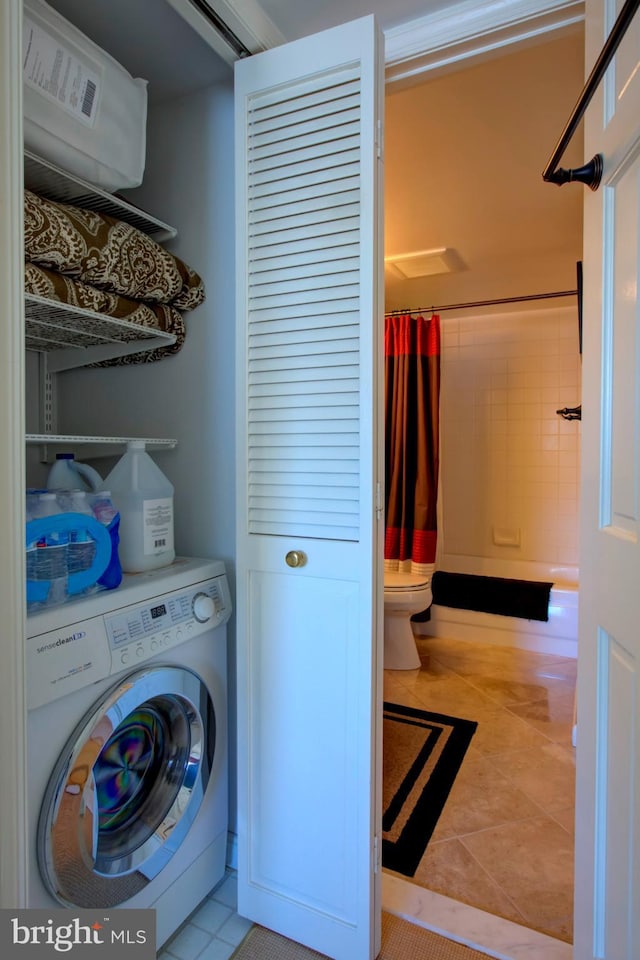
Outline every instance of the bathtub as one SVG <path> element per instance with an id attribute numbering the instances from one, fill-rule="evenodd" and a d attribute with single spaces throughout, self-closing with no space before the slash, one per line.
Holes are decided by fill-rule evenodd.
<path id="1" fill-rule="evenodd" d="M 456 556 L 442 557 L 438 562 L 438 568 L 449 572 L 553 582 L 550 596 L 548 621 L 537 621 L 433 605 L 431 609 L 431 620 L 424 623 L 412 623 L 414 634 L 421 636 L 447 637 L 462 640 L 487 642 L 566 657 L 577 657 L 578 627 L 578 568 L 574 566 L 550 565 L 524 561 L 507 562 L 485 558 Z"/>

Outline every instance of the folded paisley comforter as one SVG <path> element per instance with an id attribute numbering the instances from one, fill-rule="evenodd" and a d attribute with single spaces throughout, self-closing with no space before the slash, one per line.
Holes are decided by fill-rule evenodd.
<path id="1" fill-rule="evenodd" d="M 24 205 L 25 259 L 29 262 L 91 285 L 96 288 L 122 295 L 136 300 L 169 305 L 181 310 L 191 310 L 205 300 L 204 282 L 193 269 L 136 228 L 105 214 L 51 201 L 25 190 Z"/>
<path id="2" fill-rule="evenodd" d="M 184 343 L 185 327 L 181 313 L 195 308 L 205 300 L 205 288 L 201 277 L 188 265 L 138 229 L 106 214 L 48 200 L 26 189 L 24 199 L 25 264 L 25 292 L 175 334 L 175 344 L 95 364 L 101 366 L 150 362 L 178 352 Z"/>

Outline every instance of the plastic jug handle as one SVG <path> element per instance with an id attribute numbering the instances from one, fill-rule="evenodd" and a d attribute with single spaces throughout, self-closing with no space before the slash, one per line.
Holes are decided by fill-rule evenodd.
<path id="1" fill-rule="evenodd" d="M 76 461 L 72 462 L 73 467 L 87 482 L 92 491 L 100 491 L 104 485 L 103 479 L 97 471 L 89 465 Z"/>

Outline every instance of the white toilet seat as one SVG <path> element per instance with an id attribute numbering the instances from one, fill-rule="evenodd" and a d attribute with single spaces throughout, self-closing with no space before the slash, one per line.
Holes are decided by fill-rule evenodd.
<path id="1" fill-rule="evenodd" d="M 427 575 L 423 574 L 416 574 L 408 572 L 388 571 L 390 572 L 384 572 L 384 592 L 397 593 L 413 590 L 420 590 L 430 585 L 431 578 Z"/>

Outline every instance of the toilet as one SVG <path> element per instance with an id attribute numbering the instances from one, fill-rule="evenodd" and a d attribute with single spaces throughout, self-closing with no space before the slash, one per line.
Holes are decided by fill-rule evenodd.
<path id="1" fill-rule="evenodd" d="M 427 574 L 421 574 L 384 571 L 384 669 L 406 670 L 419 668 L 421 664 L 416 645 L 410 620 L 411 616 L 426 609 L 432 603 L 431 577 Z"/>

